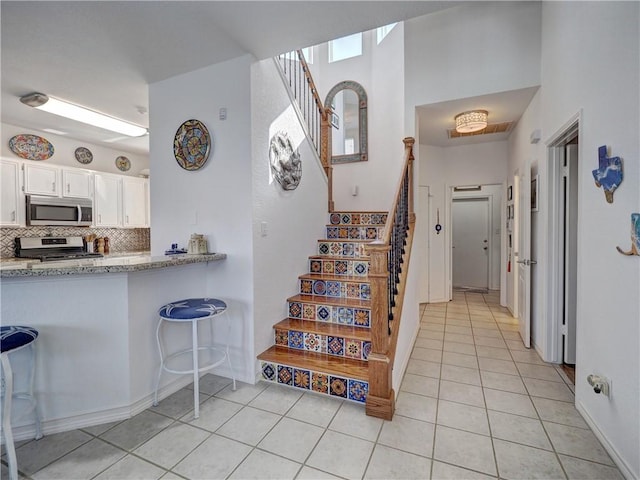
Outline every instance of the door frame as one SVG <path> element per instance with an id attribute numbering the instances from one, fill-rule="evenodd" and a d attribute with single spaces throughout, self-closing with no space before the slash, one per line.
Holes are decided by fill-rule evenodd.
<path id="1" fill-rule="evenodd" d="M 547 148 L 547 169 L 548 177 L 546 197 L 547 201 L 547 232 L 546 237 L 547 253 L 545 263 L 546 279 L 542 299 L 541 311 L 545 313 L 547 321 L 540 322 L 542 345 L 545 361 L 553 363 L 563 363 L 563 328 L 562 323 L 564 304 L 563 276 L 564 272 L 563 254 L 564 246 L 564 220 L 559 208 L 562 204 L 561 194 L 562 166 L 565 154 L 564 147 L 567 141 L 578 133 L 578 139 L 583 138 L 582 125 L 582 108 L 545 141 Z M 582 178 L 581 170 L 584 164 L 579 139 L 578 148 L 578 178 Z M 578 261 L 577 286 L 577 295 L 580 296 L 580 264 Z M 581 198 L 581 182 L 578 180 L 578 194 Z M 581 212 L 578 208 L 578 220 L 579 224 Z M 578 243 L 577 250 L 578 259 L 580 247 Z M 580 298 L 577 299 L 578 310 L 580 305 Z"/>
<path id="2" fill-rule="evenodd" d="M 463 198 L 488 199 L 488 213 L 489 231 L 488 246 L 489 250 L 488 267 L 488 285 L 490 291 L 491 287 L 491 269 L 494 261 L 493 254 L 493 234 L 491 226 L 495 226 L 493 216 L 493 209 L 494 195 L 491 193 L 483 193 L 479 192 L 478 194 L 471 194 L 459 197 L 457 198 Z M 451 228 L 444 228 L 445 238 L 445 246 L 446 244 L 445 255 L 446 277 L 448 284 L 449 300 L 453 300 L 452 261 L 453 254 L 452 249 L 453 245 Z M 468 185 L 453 185 L 447 184 L 445 188 L 445 211 L 446 225 L 452 225 L 452 205 L 455 187 L 463 187 Z M 501 184 L 481 184 L 481 186 L 499 185 Z"/>

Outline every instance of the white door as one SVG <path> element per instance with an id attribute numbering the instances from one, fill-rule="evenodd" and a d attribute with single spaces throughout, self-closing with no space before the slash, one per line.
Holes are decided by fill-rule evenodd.
<path id="1" fill-rule="evenodd" d="M 577 224 L 578 202 L 578 144 L 566 145 L 565 154 L 565 166 L 563 174 L 564 186 L 564 267 L 564 363 L 571 364 L 576 364 L 576 319 L 577 297 Z"/>
<path id="2" fill-rule="evenodd" d="M 531 265 L 530 261 L 531 239 L 531 176 L 529 164 L 524 166 L 523 173 L 519 176 L 518 193 L 518 207 L 517 211 L 518 219 L 518 237 L 517 254 L 518 276 L 518 308 L 519 326 L 520 334 L 524 344 L 529 349 L 531 345 L 530 336 L 531 328 L 530 324 L 531 296 Z"/>
<path id="3" fill-rule="evenodd" d="M 489 241 L 489 203 L 487 198 L 469 198 L 467 199 L 453 199 L 452 204 L 452 281 L 454 287 L 468 287 L 484 289 L 488 289 Z"/>

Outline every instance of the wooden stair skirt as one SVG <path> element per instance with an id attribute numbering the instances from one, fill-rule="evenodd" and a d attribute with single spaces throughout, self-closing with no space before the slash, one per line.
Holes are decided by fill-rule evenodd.
<path id="1" fill-rule="evenodd" d="M 369 259 L 364 252 L 364 245 L 383 236 L 387 212 L 332 212 L 326 227 L 326 238 L 318 241 L 317 252 L 309 257 L 309 272 L 298 277 L 299 293 L 287 299 L 288 317 L 274 324 L 275 345 L 259 355 L 262 378 L 266 381 L 337 397 L 364 404 L 369 391 L 369 364 L 368 359 L 371 349 L 371 306 L 369 277 Z"/>

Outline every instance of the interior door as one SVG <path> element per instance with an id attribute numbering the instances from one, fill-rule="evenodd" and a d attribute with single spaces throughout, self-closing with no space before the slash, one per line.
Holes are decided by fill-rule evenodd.
<path id="1" fill-rule="evenodd" d="M 531 327 L 531 321 L 530 317 L 531 307 L 530 303 L 531 299 L 531 263 L 530 259 L 531 243 L 531 176 L 529 164 L 524 166 L 523 173 L 519 176 L 518 193 L 518 244 L 517 249 L 518 256 L 517 260 L 518 268 L 518 305 L 519 331 L 525 346 L 530 349 L 531 343 L 530 337 Z"/>
<path id="2" fill-rule="evenodd" d="M 577 224 L 578 202 L 578 145 L 570 144 L 565 147 L 565 162 L 563 175 L 564 187 L 564 292 L 564 363 L 571 364 L 576 364 L 576 323 L 577 293 Z"/>
<path id="3" fill-rule="evenodd" d="M 483 289 L 488 289 L 489 255 L 489 203 L 487 198 L 466 198 L 464 199 L 453 199 L 452 204 L 452 279 L 454 287 L 469 287 Z"/>

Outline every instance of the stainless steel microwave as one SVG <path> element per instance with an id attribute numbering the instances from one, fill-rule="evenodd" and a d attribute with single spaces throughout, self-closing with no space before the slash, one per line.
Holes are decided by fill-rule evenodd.
<path id="1" fill-rule="evenodd" d="M 65 198 L 28 195 L 26 197 L 26 225 L 63 226 L 90 226 L 93 221 L 92 199 Z"/>

